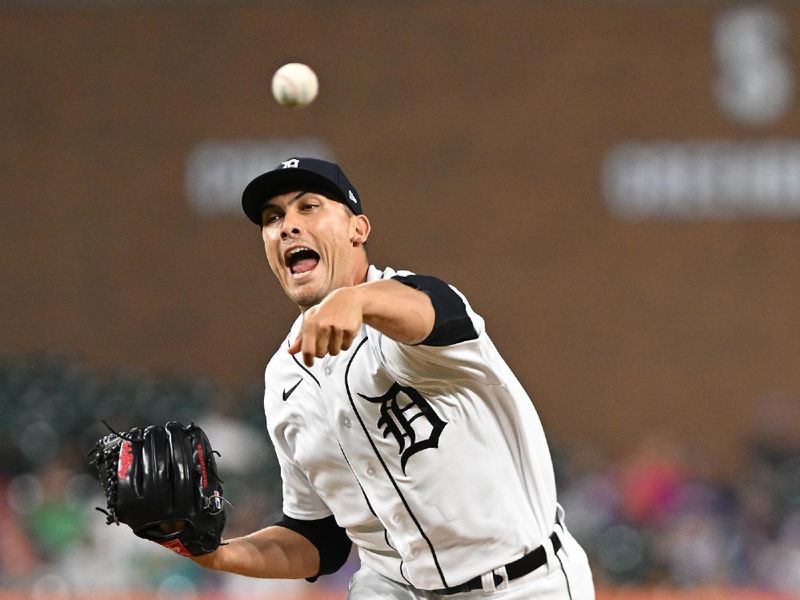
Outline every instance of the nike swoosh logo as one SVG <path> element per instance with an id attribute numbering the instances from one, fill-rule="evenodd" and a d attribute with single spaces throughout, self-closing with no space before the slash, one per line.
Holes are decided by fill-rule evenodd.
<path id="1" fill-rule="evenodd" d="M 289 397 L 302 382 L 304 380 L 301 378 L 296 384 L 289 389 L 287 390 L 283 389 L 282 395 L 283 401 L 287 401 Z"/>

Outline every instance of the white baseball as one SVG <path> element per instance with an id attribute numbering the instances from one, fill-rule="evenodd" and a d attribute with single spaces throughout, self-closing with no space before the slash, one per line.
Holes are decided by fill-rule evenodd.
<path id="1" fill-rule="evenodd" d="M 279 104 L 291 107 L 301 107 L 310 104 L 318 94 L 318 79 L 314 71 L 306 65 L 301 63 L 288 63 L 279 68 L 273 76 L 271 86 L 273 96 Z"/>

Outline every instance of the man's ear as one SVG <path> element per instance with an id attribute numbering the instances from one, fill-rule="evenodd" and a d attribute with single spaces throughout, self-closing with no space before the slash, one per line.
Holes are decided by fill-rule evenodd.
<path id="1" fill-rule="evenodd" d="M 353 226 L 351 236 L 351 240 L 354 246 L 364 245 L 366 242 L 371 230 L 371 226 L 369 220 L 365 215 L 361 214 L 362 215 L 354 215 L 353 220 Z"/>

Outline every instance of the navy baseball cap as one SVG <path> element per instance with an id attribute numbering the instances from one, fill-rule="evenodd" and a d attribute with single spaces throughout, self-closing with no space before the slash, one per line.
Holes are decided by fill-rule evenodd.
<path id="1" fill-rule="evenodd" d="M 245 213 L 250 220 L 260 226 L 261 222 L 262 209 L 267 200 L 276 196 L 290 191 L 307 189 L 322 193 L 327 197 L 345 204 L 354 214 L 363 214 L 358 192 L 338 165 L 321 159 L 306 157 L 294 157 L 281 162 L 277 167 L 258 176 L 247 185 L 242 196 L 242 206 Z"/>

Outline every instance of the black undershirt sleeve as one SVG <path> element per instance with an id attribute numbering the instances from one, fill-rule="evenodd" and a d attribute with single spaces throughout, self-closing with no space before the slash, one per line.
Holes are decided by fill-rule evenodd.
<path id="1" fill-rule="evenodd" d="M 438 346 L 446 346 L 469 340 L 476 339 L 478 335 L 468 314 L 463 300 L 448 284 L 435 277 L 417 274 L 405 276 L 395 276 L 394 279 L 403 284 L 418 290 L 429 296 L 435 311 L 435 320 L 432 332 L 419 345 Z"/>
<path id="2" fill-rule="evenodd" d="M 334 516 L 316 520 L 303 520 L 295 519 L 284 514 L 276 525 L 292 530 L 306 538 L 318 549 L 320 560 L 320 566 L 318 574 L 306 579 L 313 583 L 319 576 L 334 573 L 344 565 L 349 555 L 352 543 L 345 530 L 337 525 Z"/>

